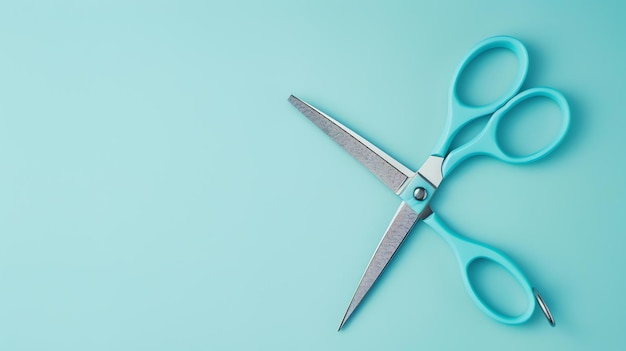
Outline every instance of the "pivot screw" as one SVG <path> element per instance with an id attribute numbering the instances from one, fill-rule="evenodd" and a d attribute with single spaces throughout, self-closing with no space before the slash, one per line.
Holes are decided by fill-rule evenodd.
<path id="1" fill-rule="evenodd" d="M 428 195 L 426 189 L 422 187 L 417 187 L 414 191 L 413 195 L 416 200 L 421 201 L 425 200 Z"/>

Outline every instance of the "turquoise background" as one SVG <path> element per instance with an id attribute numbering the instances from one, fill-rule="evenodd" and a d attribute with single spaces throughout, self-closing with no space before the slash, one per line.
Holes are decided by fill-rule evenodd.
<path id="1" fill-rule="evenodd" d="M 624 108 L 626 9 L 619 1 L 268 1 L 124 1 L 3 1 L 0 5 L 0 350 L 8 350 L 502 350 L 614 350 L 626 347 L 623 213 L 626 199 L 624 152 L 626 146 Z M 366 264 L 400 201 L 285 101 L 290 93 L 300 96 L 344 122 L 413 169 L 419 166 L 434 145 L 444 124 L 449 84 L 459 60 L 480 39 L 501 33 L 516 36 L 528 46 L 531 66 L 525 88 L 548 84 L 564 93 L 572 106 L 572 130 L 558 150 L 543 161 L 525 166 L 515 166 L 480 158 L 458 168 L 442 188 L 433 206 L 450 225 L 473 239 L 483 240 L 509 253 L 543 294 L 556 317 L 557 328 L 550 328 L 538 311 L 527 325 L 510 327 L 485 317 L 468 299 L 451 249 L 423 224 L 416 228 L 368 299 L 341 333 L 335 331 Z M 495 278 L 492 289 L 508 294 Z"/>

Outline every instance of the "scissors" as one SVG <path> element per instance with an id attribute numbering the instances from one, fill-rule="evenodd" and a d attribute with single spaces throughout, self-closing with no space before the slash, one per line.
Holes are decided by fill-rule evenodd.
<path id="1" fill-rule="evenodd" d="M 548 307 L 537 290 L 533 288 L 524 274 L 513 261 L 502 252 L 486 244 L 463 237 L 451 229 L 431 208 L 430 203 L 441 184 L 459 164 L 474 156 L 487 155 L 508 163 L 522 164 L 541 159 L 559 145 L 568 130 L 570 119 L 569 105 L 563 95 L 554 89 L 542 87 L 519 91 L 526 77 L 528 66 L 528 55 L 525 46 L 517 39 L 507 36 L 495 36 L 481 41 L 472 48 L 458 67 L 451 85 L 447 121 L 439 141 L 429 156 L 416 173 L 412 171 L 353 131 L 314 107 L 292 95 L 288 101 L 368 169 L 401 198 L 402 202 L 378 246 L 361 279 L 339 327 L 341 329 L 384 270 L 413 227 L 420 220 L 428 225 L 448 243 L 457 258 L 466 290 L 473 301 L 482 312 L 496 321 L 511 325 L 523 323 L 530 318 L 538 305 L 552 327 L 556 324 Z M 499 124 L 516 105 L 533 98 L 546 98 L 552 100 L 560 109 L 562 120 L 561 126 L 553 140 L 537 151 L 524 155 L 517 155 L 506 152 L 502 147 L 497 134 Z M 514 80 L 508 90 L 493 102 L 479 106 L 468 104 L 460 99 L 458 93 L 459 78 L 468 65 L 478 56 L 493 48 L 502 48 L 514 53 L 518 61 L 518 69 Z M 478 259 L 486 259 L 498 264 L 521 285 L 527 301 L 527 309 L 519 315 L 507 315 L 493 308 L 482 299 L 473 286 L 469 273 L 469 266 Z M 451 148 L 452 140 L 468 123 L 483 116 L 489 116 L 486 125 L 473 139 L 455 148 Z"/>

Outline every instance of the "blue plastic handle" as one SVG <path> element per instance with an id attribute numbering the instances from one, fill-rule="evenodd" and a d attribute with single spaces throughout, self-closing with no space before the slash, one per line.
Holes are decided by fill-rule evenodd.
<path id="1" fill-rule="evenodd" d="M 536 307 L 536 303 L 532 287 L 527 279 L 520 269 L 516 266 L 514 262 L 503 253 L 487 245 L 463 237 L 452 231 L 434 212 L 423 221 L 440 234 L 452 248 L 455 253 L 459 263 L 466 289 L 471 298 L 483 313 L 495 320 L 507 324 L 520 324 L 528 320 L 532 315 Z M 521 286 L 527 299 L 527 309 L 519 315 L 512 316 L 506 315 L 490 307 L 477 293 L 471 282 L 469 274 L 469 266 L 478 259 L 486 259 L 498 264 L 506 270 Z"/>
<path id="2" fill-rule="evenodd" d="M 455 167 L 468 158 L 477 155 L 486 155 L 494 157 L 505 162 L 517 164 L 522 163 L 526 163 L 537 160 L 545 156 L 561 143 L 569 127 L 570 121 L 570 112 L 568 103 L 564 96 L 555 89 L 545 88 L 533 88 L 525 91 L 517 95 L 493 114 L 482 131 L 470 141 L 449 153 L 444 162 L 442 168 L 442 172 L 444 177 L 448 175 Z M 561 127 L 557 134 L 551 142 L 539 150 L 528 155 L 518 156 L 507 154 L 502 148 L 498 140 L 497 133 L 498 127 L 503 118 L 517 105 L 522 102 L 537 97 L 543 97 L 551 99 L 557 104 L 561 111 L 562 121 Z"/>
<path id="3" fill-rule="evenodd" d="M 528 54 L 526 48 L 520 41 L 515 38 L 507 36 L 494 36 L 486 39 L 480 42 L 473 47 L 458 67 L 451 86 L 448 116 L 444 131 L 432 154 L 444 157 L 448 150 L 452 141 L 458 132 L 468 123 L 475 119 L 492 113 L 502 106 L 519 91 L 526 77 L 528 69 Z M 512 84 L 506 92 L 500 97 L 494 101 L 486 105 L 476 106 L 468 105 L 459 98 L 458 93 L 458 82 L 460 77 L 465 69 L 476 57 L 489 50 L 497 48 L 501 48 L 510 50 L 515 54 L 518 60 L 518 68 L 516 76 Z"/>

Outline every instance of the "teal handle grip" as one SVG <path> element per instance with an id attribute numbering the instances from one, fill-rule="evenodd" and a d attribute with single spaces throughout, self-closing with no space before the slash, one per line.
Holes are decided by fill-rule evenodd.
<path id="1" fill-rule="evenodd" d="M 468 293 L 473 301 L 483 313 L 495 320 L 507 324 L 519 324 L 528 320 L 532 315 L 536 306 L 536 303 L 532 287 L 520 269 L 515 265 L 513 261 L 500 251 L 487 245 L 463 237 L 457 234 L 451 229 L 434 213 L 424 220 L 432 229 L 445 239 L 454 251 L 458 260 L 466 289 Z M 519 283 L 523 290 L 527 299 L 528 307 L 522 314 L 515 316 L 506 315 L 495 310 L 485 303 L 477 293 L 472 284 L 468 273 L 469 267 L 474 261 L 481 258 L 486 259 L 498 264 L 502 267 Z"/>
<path id="2" fill-rule="evenodd" d="M 482 131 L 470 141 L 454 150 L 449 153 L 442 166 L 442 173 L 444 177 L 446 176 L 463 161 L 470 157 L 478 155 L 487 155 L 508 163 L 518 164 L 531 162 L 542 158 L 555 149 L 565 137 L 570 124 L 570 110 L 567 101 L 563 95 L 554 89 L 542 87 L 529 89 L 517 95 L 493 114 Z M 557 104 L 561 111 L 562 122 L 561 127 L 557 134 L 551 142 L 539 150 L 528 155 L 518 156 L 511 155 L 506 153 L 501 146 L 498 140 L 497 135 L 498 126 L 509 111 L 522 102 L 536 97 L 545 97 L 551 99 Z"/>
<path id="3" fill-rule="evenodd" d="M 448 115 L 444 131 L 438 143 L 433 152 L 434 155 L 441 156 L 445 156 L 455 135 L 468 123 L 475 119 L 492 113 L 502 106 L 519 91 L 526 77 L 528 69 L 528 54 L 526 48 L 518 39 L 507 36 L 495 36 L 483 40 L 474 46 L 469 52 L 458 67 L 451 86 Z M 518 60 L 518 69 L 513 82 L 509 88 L 504 94 L 494 101 L 485 105 L 477 106 L 468 105 L 459 98 L 458 93 L 458 81 L 463 72 L 470 63 L 477 57 L 489 50 L 495 48 L 500 48 L 507 49 L 514 53 Z"/>

